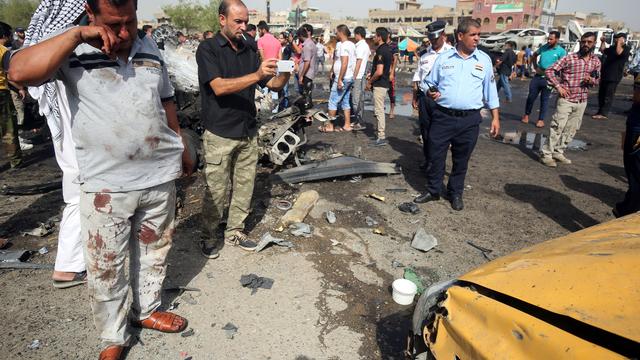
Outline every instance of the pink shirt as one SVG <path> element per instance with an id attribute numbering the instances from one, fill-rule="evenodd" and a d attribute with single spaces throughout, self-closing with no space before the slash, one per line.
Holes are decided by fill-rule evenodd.
<path id="1" fill-rule="evenodd" d="M 271 33 L 265 33 L 265 35 L 259 38 L 257 42 L 258 44 L 258 49 L 263 51 L 264 57 L 265 59 L 278 58 L 280 53 L 281 45 L 279 40 L 275 38 Z"/>

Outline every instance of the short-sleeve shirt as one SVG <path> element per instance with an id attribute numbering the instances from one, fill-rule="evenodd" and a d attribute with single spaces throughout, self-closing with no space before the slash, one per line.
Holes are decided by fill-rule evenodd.
<path id="1" fill-rule="evenodd" d="M 79 169 L 79 180 L 82 190 L 88 192 L 122 192 L 146 189 L 174 180 L 181 175 L 181 159 L 183 148 L 181 137 L 169 127 L 167 117 L 162 102 L 173 101 L 174 90 L 170 82 L 166 66 L 156 44 L 145 36 L 135 38 L 128 60 L 112 60 L 98 49 L 86 44 L 79 45 L 62 65 L 55 76 L 65 84 L 67 97 L 73 121 L 72 134 L 76 147 L 76 152 Z"/>
<path id="2" fill-rule="evenodd" d="M 354 75 L 356 60 L 356 47 L 354 43 L 348 40 L 339 43 L 339 46 L 336 47 L 336 51 L 334 67 L 334 74 L 337 80 L 342 68 L 341 58 L 346 56 L 348 58 L 347 67 L 345 74 L 343 79 L 353 79 Z"/>
<path id="3" fill-rule="evenodd" d="M 257 71 L 260 63 L 258 55 L 243 41 L 239 41 L 237 45 L 238 51 L 234 50 L 228 39 L 218 32 L 214 37 L 201 42 L 196 52 L 196 59 L 198 66 L 198 72 L 202 105 L 201 116 L 204 126 L 207 130 L 220 137 L 237 139 L 254 136 L 257 132 L 255 98 L 255 84 L 235 93 L 217 97 L 209 83 L 218 78 L 229 79 L 241 77 Z M 263 81 L 260 85 L 264 85 L 267 81 Z"/>
<path id="4" fill-rule="evenodd" d="M 624 46 L 622 54 L 618 55 L 616 51 L 616 46 L 612 45 L 604 51 L 604 61 L 602 65 L 602 72 L 601 81 L 613 82 L 617 82 L 621 81 L 623 75 L 624 69 L 625 64 L 628 59 L 630 55 L 630 50 L 629 46 Z"/>
<path id="5" fill-rule="evenodd" d="M 309 61 L 309 68 L 307 72 L 304 76 L 309 79 L 314 80 L 317 69 L 317 60 L 316 62 L 317 52 L 316 46 L 312 39 L 308 38 L 304 41 L 302 51 L 301 62 L 299 67 L 299 71 L 302 72 L 305 64 Z"/>
<path id="6" fill-rule="evenodd" d="M 499 74 L 504 75 L 510 75 L 512 72 L 512 68 L 516 61 L 516 55 L 514 51 L 510 49 L 506 50 L 505 50 L 501 58 L 501 63 L 498 69 Z"/>
<path id="7" fill-rule="evenodd" d="M 6 74 L 4 67 L 3 61 L 0 61 L 0 90 L 7 90 L 8 88 L 8 84 Z M 5 46 L 1 45 L 0 46 L 0 59 L 3 59 L 8 50 Z"/>
<path id="8" fill-rule="evenodd" d="M 356 60 L 362 60 L 358 73 L 356 75 L 356 79 L 362 79 L 366 73 L 367 63 L 369 59 L 371 53 L 370 48 L 365 39 L 359 41 L 356 45 Z"/>
<path id="9" fill-rule="evenodd" d="M 280 53 L 281 45 L 279 40 L 274 37 L 271 33 L 266 33 L 261 37 L 257 40 L 258 49 L 263 51 L 264 57 L 266 59 L 278 58 L 278 56 Z"/>
<path id="10" fill-rule="evenodd" d="M 290 44 L 288 44 L 281 48 L 282 60 L 290 60 L 292 56 L 293 52 L 293 50 Z"/>
<path id="11" fill-rule="evenodd" d="M 388 88 L 391 86 L 389 77 L 390 73 L 390 69 L 393 61 L 393 56 L 389 45 L 385 43 L 379 46 L 376 51 L 373 61 L 373 67 L 372 65 L 371 75 L 375 74 L 378 65 L 383 65 L 383 73 L 381 77 L 372 83 L 372 87 L 379 87 Z"/>
<path id="12" fill-rule="evenodd" d="M 566 51 L 563 47 L 558 45 L 551 47 L 547 44 L 545 44 L 536 51 L 538 55 L 538 64 L 541 69 L 545 70 L 566 55 Z"/>

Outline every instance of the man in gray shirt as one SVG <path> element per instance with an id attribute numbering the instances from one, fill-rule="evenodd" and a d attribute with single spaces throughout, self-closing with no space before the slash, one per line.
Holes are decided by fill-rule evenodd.
<path id="1" fill-rule="evenodd" d="M 137 35 L 136 0 L 87 0 L 87 13 L 92 26 L 73 27 L 49 39 L 14 53 L 10 63 L 9 76 L 13 81 L 22 85 L 39 85 L 52 79 L 62 81 L 66 87 L 79 169 L 81 229 L 87 268 L 88 286 L 95 324 L 104 347 L 100 359 L 118 359 L 130 342 L 131 334 L 128 330 L 128 319 L 132 319 L 132 325 L 167 332 L 179 332 L 186 328 L 187 320 L 175 314 L 158 310 L 166 268 L 166 260 L 175 230 L 175 207 L 176 197 L 174 181 L 185 170 L 188 174 L 193 167 L 181 140 L 173 91 L 165 64 L 155 43 L 149 37 Z"/>
<path id="2" fill-rule="evenodd" d="M 313 106 L 312 99 L 313 81 L 317 70 L 317 63 L 316 59 L 317 55 L 317 50 L 316 45 L 312 39 L 310 33 L 303 26 L 298 30 L 297 34 L 302 44 L 302 52 L 301 61 L 299 67 L 299 82 L 301 93 L 304 97 L 305 101 L 305 106 L 310 109 Z"/>

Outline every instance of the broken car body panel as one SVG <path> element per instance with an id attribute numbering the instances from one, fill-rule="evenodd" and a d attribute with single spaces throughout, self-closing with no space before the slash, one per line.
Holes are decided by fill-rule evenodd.
<path id="1" fill-rule="evenodd" d="M 640 270 L 640 213 L 587 229 L 524 249 L 495 260 L 460 277 L 457 281 L 440 288 L 437 294 L 430 292 L 431 301 L 419 300 L 414 317 L 414 333 L 422 333 L 424 341 L 436 357 L 444 359 L 463 358 L 586 358 L 611 359 L 637 356 L 640 352 Z"/>

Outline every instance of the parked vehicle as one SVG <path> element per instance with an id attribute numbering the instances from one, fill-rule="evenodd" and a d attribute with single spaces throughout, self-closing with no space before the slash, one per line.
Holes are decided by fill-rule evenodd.
<path id="1" fill-rule="evenodd" d="M 583 27 L 581 24 L 574 20 L 570 20 L 567 24 L 565 32 L 561 41 L 566 45 L 565 49 L 569 52 L 577 52 L 580 48 L 579 40 L 584 33 L 588 32 L 592 32 L 596 34 L 595 55 L 602 55 L 600 51 L 601 40 L 604 36 L 606 43 L 611 44 L 614 36 L 614 30 L 609 28 L 604 27 L 600 28 L 596 27 Z"/>
<path id="2" fill-rule="evenodd" d="M 504 46 L 507 41 L 512 41 L 516 43 L 516 49 L 521 49 L 522 47 L 531 45 L 534 50 L 545 43 L 546 43 L 548 34 L 541 30 L 533 28 L 526 29 L 513 29 L 505 31 L 496 35 L 490 36 L 485 39 L 481 39 L 480 43 L 492 51 L 502 51 Z"/>
<path id="3" fill-rule="evenodd" d="M 421 295 L 414 312 L 412 334 L 409 338 L 407 356 L 423 359 L 428 354 L 437 359 L 603 359 L 637 358 L 640 353 L 640 292 L 637 285 L 640 281 L 640 214 L 634 214 L 529 247 L 485 264 L 454 280 L 434 285 Z M 481 251 L 492 251 L 477 247 Z"/>

